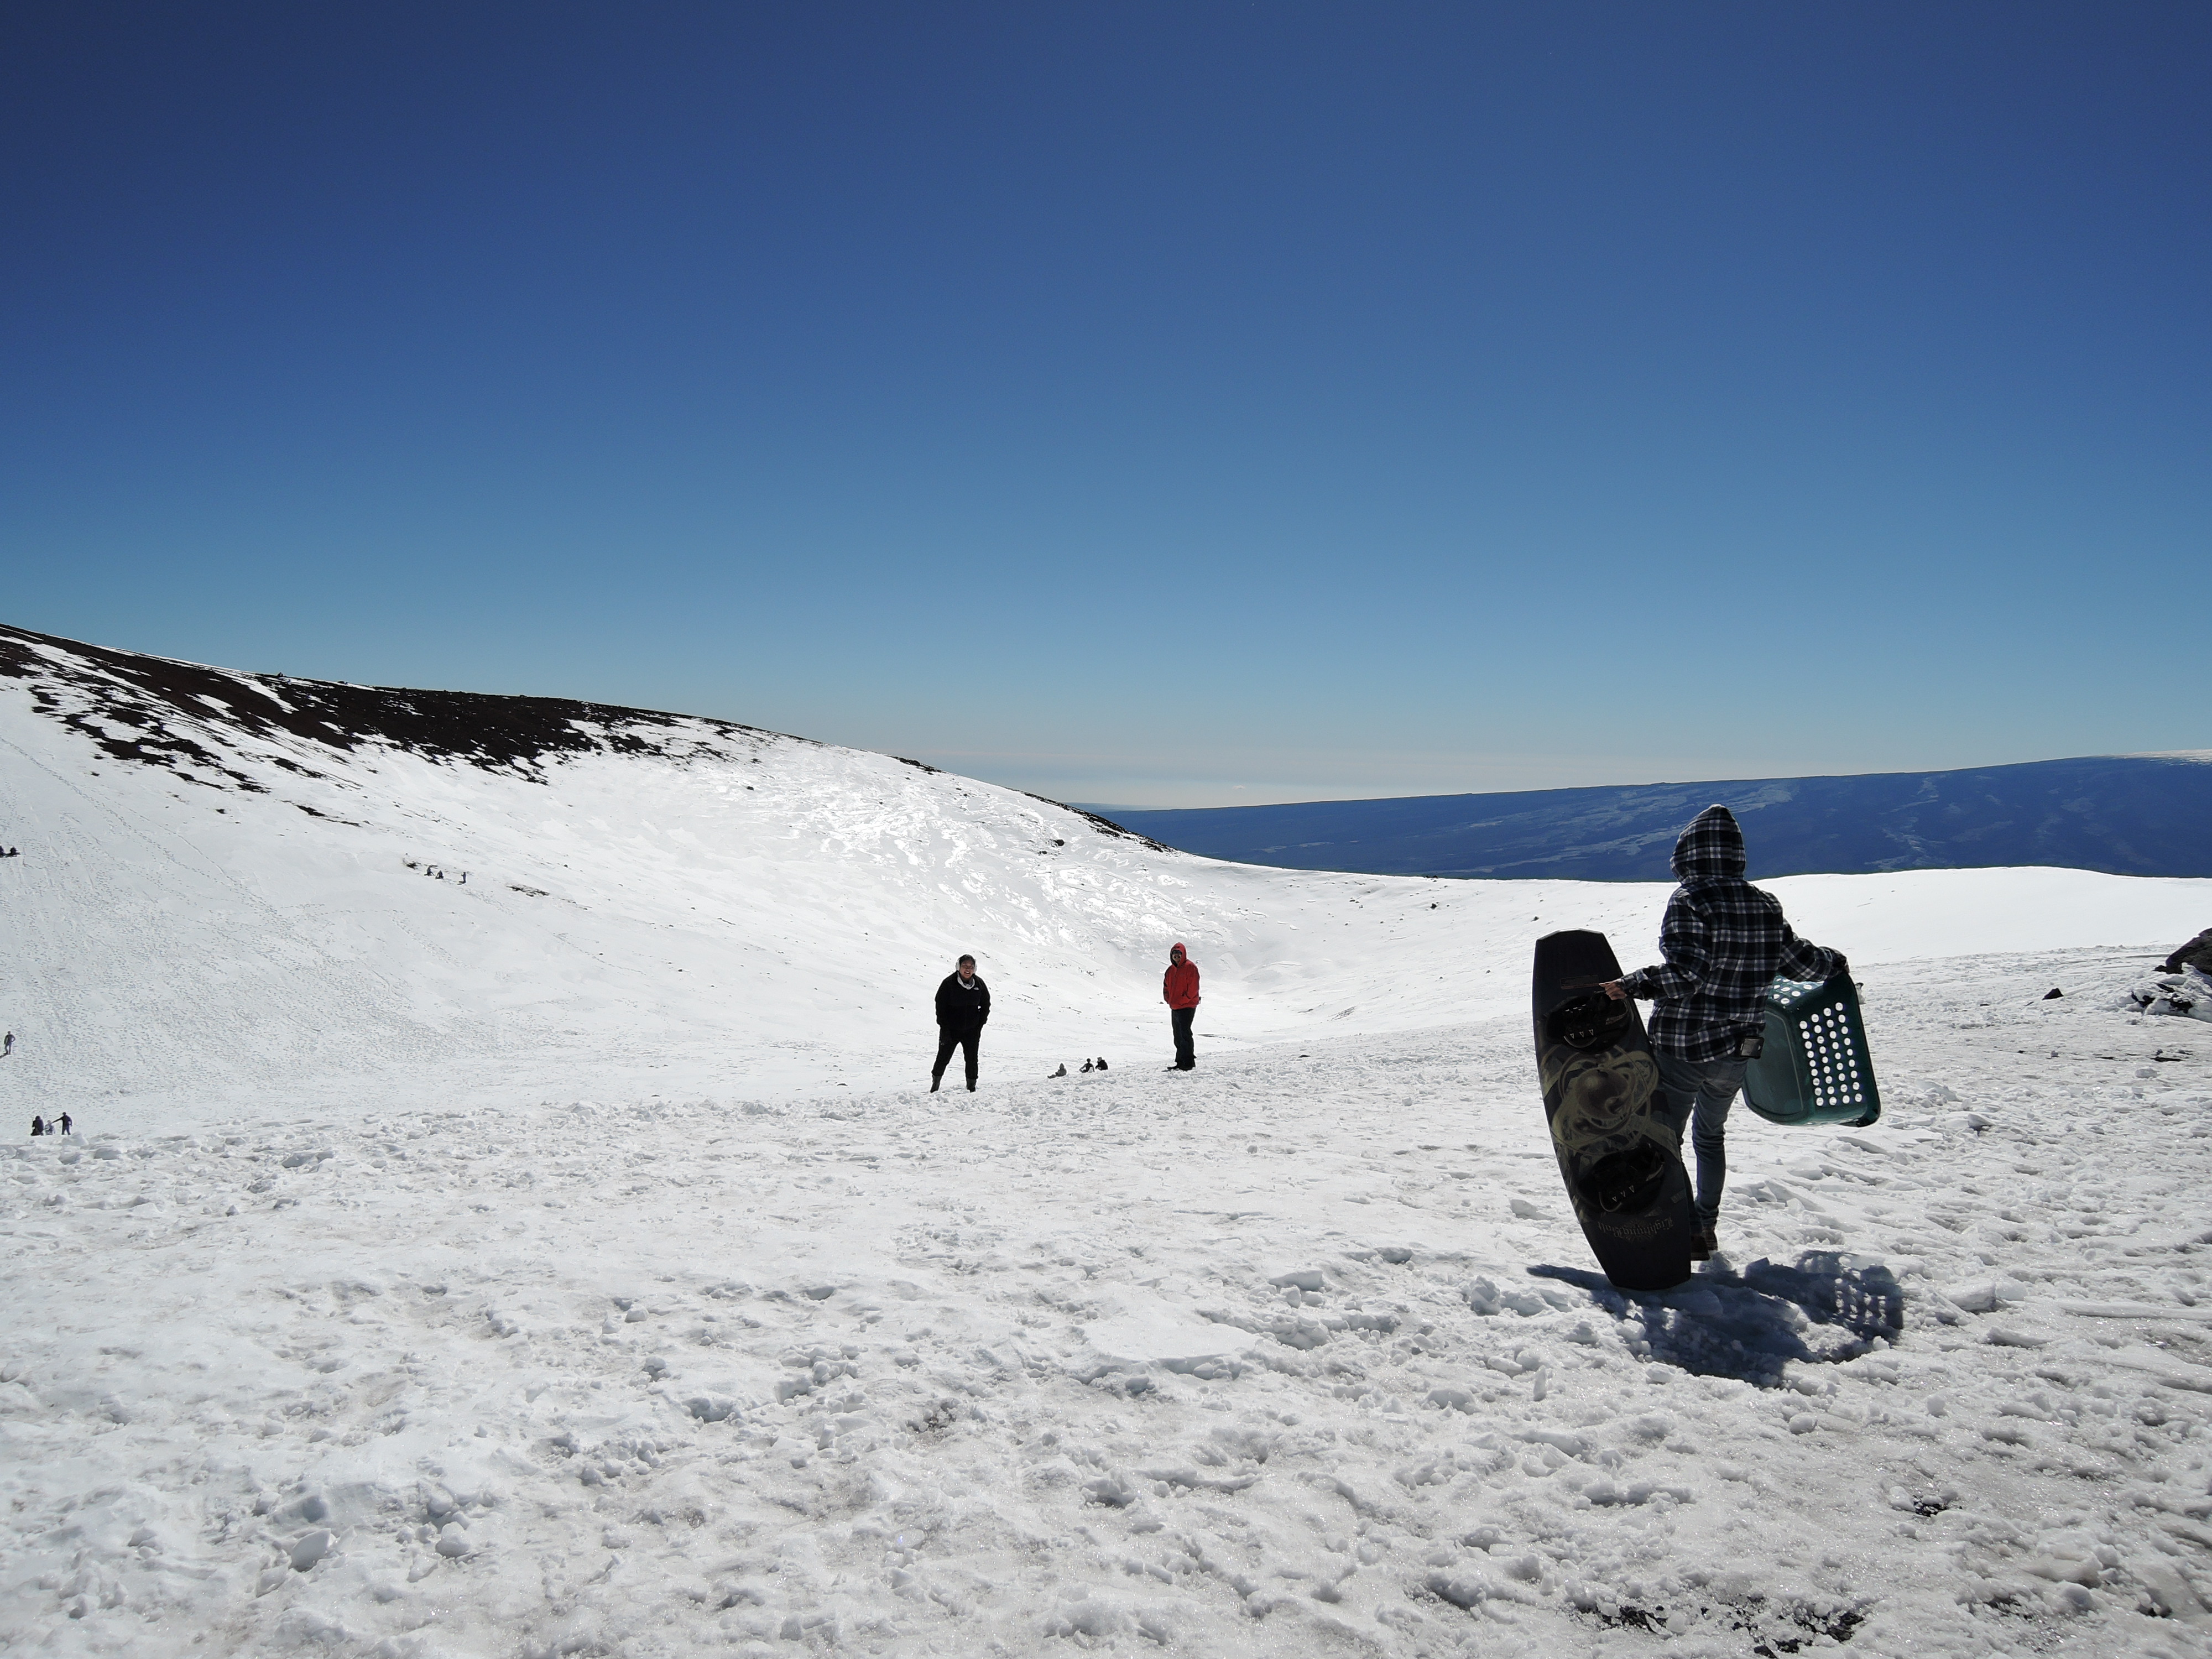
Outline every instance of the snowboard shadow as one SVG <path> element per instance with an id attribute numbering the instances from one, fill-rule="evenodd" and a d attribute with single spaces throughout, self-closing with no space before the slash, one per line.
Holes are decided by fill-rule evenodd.
<path id="1" fill-rule="evenodd" d="M 1889 1267 L 1834 1251 L 1812 1251 L 1786 1267 L 1762 1257 L 1740 1270 L 1711 1267 L 1672 1291 L 1625 1293 L 1594 1271 L 1544 1264 L 1529 1267 L 1529 1274 L 1578 1286 L 1620 1324 L 1632 1318 L 1642 1324 L 1650 1358 L 1698 1375 L 1731 1376 L 1763 1388 L 1780 1386 L 1789 1363 L 1832 1364 L 1858 1357 L 1875 1337 L 1894 1341 L 1903 1327 L 1904 1295 Z"/>

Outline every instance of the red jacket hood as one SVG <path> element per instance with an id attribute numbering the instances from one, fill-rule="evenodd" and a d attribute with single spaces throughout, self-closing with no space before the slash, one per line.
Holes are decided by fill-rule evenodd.
<path id="1" fill-rule="evenodd" d="M 1164 974 L 1163 985 L 1164 1000 L 1173 1008 L 1195 1007 L 1199 1000 L 1200 973 L 1196 964 L 1186 956 L 1170 963 Z"/>

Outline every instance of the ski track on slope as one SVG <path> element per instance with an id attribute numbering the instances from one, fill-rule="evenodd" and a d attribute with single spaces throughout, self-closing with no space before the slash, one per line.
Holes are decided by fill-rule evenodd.
<path id="1" fill-rule="evenodd" d="M 2202 1654 L 2212 1650 L 2212 1285 L 2206 1280 L 2212 1077 L 2196 1022 L 2133 1017 L 2134 956 L 2088 952 L 1892 964 L 1861 972 L 1888 1109 L 1871 1129 L 1781 1131 L 1739 1115 L 1722 1258 L 1680 1291 L 1625 1298 L 1595 1276 L 1544 1139 L 1523 1018 L 1213 1055 L 1187 1078 L 1124 1060 L 1106 1075 L 817 1100 L 611 1098 L 495 1111 L 470 1098 L 207 1121 L 189 1133 L 17 1144 L 0 1167 L 14 1331 L 0 1378 L 0 1647 L 67 1653 L 328 1652 L 395 1655 L 1180 1652 L 1240 1654 Z"/>

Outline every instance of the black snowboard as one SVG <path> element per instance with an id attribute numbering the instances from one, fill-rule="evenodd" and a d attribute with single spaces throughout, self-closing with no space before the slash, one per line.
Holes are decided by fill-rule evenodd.
<path id="1" fill-rule="evenodd" d="M 1604 935 L 1592 931 L 1566 931 L 1540 939 L 1534 954 L 1533 1009 L 1537 1058 L 1551 1139 L 1580 1225 L 1604 1273 L 1618 1288 L 1637 1291 L 1666 1290 L 1689 1279 L 1694 1224 L 1691 1183 L 1680 1159 L 1679 1140 L 1658 1118 L 1657 1067 L 1633 1001 L 1612 1001 L 1594 983 L 1620 977 L 1621 970 Z"/>

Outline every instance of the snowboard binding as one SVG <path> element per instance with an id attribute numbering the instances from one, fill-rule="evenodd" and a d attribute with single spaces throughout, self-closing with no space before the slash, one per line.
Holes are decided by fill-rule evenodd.
<path id="1" fill-rule="evenodd" d="M 1598 992 L 1573 999 L 1554 1010 L 1546 1019 L 1547 1040 L 1588 1051 L 1616 1045 L 1629 1030 L 1630 1006 Z"/>
<path id="2" fill-rule="evenodd" d="M 1669 1159 L 1656 1146 L 1648 1143 L 1610 1154 L 1598 1160 L 1579 1183 L 1584 1200 L 1600 1212 L 1613 1216 L 1634 1216 L 1647 1211 L 1658 1198 L 1668 1174 Z"/>

